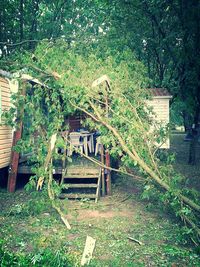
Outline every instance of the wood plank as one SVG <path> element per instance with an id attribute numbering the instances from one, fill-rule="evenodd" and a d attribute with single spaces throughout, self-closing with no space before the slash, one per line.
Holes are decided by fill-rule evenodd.
<path id="1" fill-rule="evenodd" d="M 11 102 L 10 104 L 10 99 L 6 100 L 2 100 L 2 106 L 10 106 Z"/>
<path id="2" fill-rule="evenodd" d="M 7 139 L 5 140 L 9 139 L 12 139 L 12 134 L 3 134 L 1 135 L 0 133 L 0 140 L 2 140 Z"/>
<path id="3" fill-rule="evenodd" d="M 10 163 L 10 161 L 9 161 L 5 163 L 1 163 L 3 164 L 0 163 L 0 170 L 2 168 L 8 167 Z"/>
<path id="4" fill-rule="evenodd" d="M 9 87 L 9 82 L 6 80 L 0 79 L 0 86 L 4 86 L 5 88 L 5 86 Z"/>
<path id="5" fill-rule="evenodd" d="M 6 92 L 2 90 L 1 91 L 1 96 L 6 97 L 8 97 L 10 100 L 11 94 L 11 93 L 7 91 Z"/>
<path id="6" fill-rule="evenodd" d="M 64 186 L 66 186 L 68 188 L 96 188 L 97 186 L 97 184 L 89 184 L 85 183 L 87 184 L 64 184 Z"/>
<path id="7" fill-rule="evenodd" d="M 5 102 L 9 102 L 10 104 L 10 97 L 4 96 L 2 94 L 1 99 L 2 99 L 2 103 Z"/>
<path id="8" fill-rule="evenodd" d="M 62 167 L 55 167 L 53 171 L 54 171 L 54 174 L 62 174 Z"/>
<path id="9" fill-rule="evenodd" d="M 10 95 L 10 90 L 11 89 L 7 88 L 1 86 L 1 93 L 9 93 Z M 11 95 L 10 96 L 11 98 Z"/>
<path id="10" fill-rule="evenodd" d="M 5 156 L 6 154 L 11 152 L 11 147 L 9 148 L 0 149 L 0 155 L 3 156 L 1 155 Z"/>
<path id="11" fill-rule="evenodd" d="M 8 130 L 12 131 L 12 127 L 5 125 L 1 125 L 0 127 L 0 131 L 3 130 Z"/>
<path id="12" fill-rule="evenodd" d="M 102 186 L 101 184 L 102 190 L 102 196 L 105 196 L 105 172 L 104 168 L 101 168 L 101 178 Z M 101 162 L 103 166 L 105 165 L 104 158 L 104 147 L 102 143 L 101 146 L 100 152 L 101 156 Z"/>
<path id="13" fill-rule="evenodd" d="M 4 154 L 0 154 L 1 159 L 10 159 L 11 154 L 11 150 L 10 152 L 5 152 Z"/>
<path id="14" fill-rule="evenodd" d="M 61 194 L 60 194 L 59 198 L 69 198 L 76 199 L 80 198 L 79 199 L 83 198 L 87 198 L 94 199 L 96 198 L 96 194 L 82 194 L 84 193 L 80 194 L 75 194 L 67 193 L 63 193 Z"/>
<path id="15" fill-rule="evenodd" d="M 101 181 L 101 171 L 100 169 L 98 181 L 97 187 L 96 194 L 96 196 L 95 202 L 96 204 L 99 199 L 100 197 Z"/>
<path id="16" fill-rule="evenodd" d="M 71 175 L 71 173 L 67 174 L 69 173 L 65 174 L 64 179 L 77 179 L 84 178 L 82 179 L 86 178 L 91 179 L 91 178 L 96 179 L 98 178 L 98 175 L 94 174 L 90 174 L 82 175 L 72 173 Z M 26 165 L 21 166 L 19 165 L 18 173 L 23 173 L 25 174 L 32 173 L 31 171 L 31 167 L 29 166 L 24 166 Z M 58 167 L 54 169 L 54 174 L 62 174 L 62 168 L 60 167 Z"/>
<path id="17" fill-rule="evenodd" d="M 1 83 L 0 86 L 2 91 L 10 92 L 10 88 L 9 85 L 5 84 L 6 83 Z"/>
<path id="18" fill-rule="evenodd" d="M 86 174 L 93 175 L 91 174 L 96 175 L 98 176 L 99 172 L 99 168 L 93 169 L 95 168 L 83 168 L 79 166 L 71 167 L 70 165 L 67 170 L 66 175 L 72 175 L 70 174 L 79 175 L 88 175 Z"/>
<path id="19" fill-rule="evenodd" d="M 8 83 L 8 81 L 4 78 L 0 76 L 0 81 L 2 82 L 4 82 Z"/>
<path id="20" fill-rule="evenodd" d="M 0 77 L 0 83 L 4 83 L 9 84 L 8 80 L 2 77 Z"/>
<path id="21" fill-rule="evenodd" d="M 0 159 L 0 164 L 5 163 L 10 163 L 10 156 L 3 158 Z"/>
<path id="22" fill-rule="evenodd" d="M 12 142 L 9 143 L 1 144 L 0 145 L 0 151 L 4 149 L 6 149 L 10 148 L 10 150 L 12 146 Z"/>
<path id="23" fill-rule="evenodd" d="M 23 155 L 20 155 L 19 162 L 19 163 L 26 162 L 34 153 L 35 152 L 31 152 Z"/>
<path id="24" fill-rule="evenodd" d="M 9 102 L 10 103 L 6 102 L 2 102 L 2 111 L 3 111 L 5 110 L 3 109 L 8 110 L 8 106 L 10 108 L 11 107 L 11 103 Z"/>
<path id="25" fill-rule="evenodd" d="M 0 145 L 9 144 L 13 145 L 12 144 L 12 140 L 10 137 L 9 139 L 5 138 L 6 139 L 0 139 Z"/>
<path id="26" fill-rule="evenodd" d="M 96 179 L 99 177 L 96 175 L 90 174 L 92 175 L 89 174 L 85 175 L 71 174 L 66 174 L 64 177 L 64 179 L 80 179 L 84 178 L 82 179 L 86 178 L 90 178 L 91 180 L 91 178 Z"/>
<path id="27" fill-rule="evenodd" d="M 111 192 L 111 173 L 109 169 L 107 169 L 106 183 L 107 187 L 107 195 L 111 196 L 109 195 L 113 194 Z M 110 155 L 108 150 L 106 150 L 105 162 L 107 167 L 108 167 L 112 166 L 110 164 Z"/>
<path id="28" fill-rule="evenodd" d="M 13 150 L 12 149 L 10 164 L 10 169 L 9 173 L 8 178 L 7 188 L 10 193 L 15 191 L 18 168 L 19 154 L 19 153 Z M 12 146 L 15 146 L 20 138 L 21 140 L 22 130 L 22 122 L 19 122 L 18 126 L 19 126 L 17 130 L 14 132 L 13 137 L 13 141 Z"/>
<path id="29" fill-rule="evenodd" d="M 93 252 L 95 247 L 96 240 L 89 236 L 87 236 L 85 245 L 84 250 L 81 261 L 81 266 L 89 265 L 90 261 L 91 261 Z"/>
<path id="30" fill-rule="evenodd" d="M 2 129 L 0 127 L 0 135 L 12 134 L 12 130 L 7 128 L 6 130 L 6 128 Z"/>
<path id="31" fill-rule="evenodd" d="M 10 100 L 8 101 L 2 101 L 1 103 L 2 105 L 1 106 L 3 111 L 4 108 L 11 107 L 11 103 Z"/>
<path id="32" fill-rule="evenodd" d="M 18 169 L 18 173 L 23 174 L 33 174 L 33 173 L 31 169 L 33 167 L 29 166 L 23 166 L 25 165 L 21 166 L 19 164 Z"/>
<path id="33" fill-rule="evenodd" d="M 8 130 L 8 129 L 12 131 L 12 127 L 3 125 L 0 126 L 0 131 L 3 130 Z"/>

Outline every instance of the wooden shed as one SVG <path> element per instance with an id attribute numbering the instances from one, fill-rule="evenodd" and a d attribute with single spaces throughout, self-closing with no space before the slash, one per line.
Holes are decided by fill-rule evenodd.
<path id="1" fill-rule="evenodd" d="M 3 123 L 2 116 L 2 112 L 9 109 L 11 105 L 10 99 L 11 95 L 11 91 L 9 81 L 6 79 L 2 77 L 0 77 L 0 168 L 6 167 L 9 166 L 10 162 L 11 151 L 12 143 L 12 128 L 4 125 Z"/>
<path id="2" fill-rule="evenodd" d="M 172 95 L 164 88 L 150 88 L 148 89 L 147 89 L 152 97 L 152 99 L 147 101 L 148 105 L 152 107 L 155 115 L 154 116 L 155 121 L 162 125 L 163 126 L 167 126 L 167 123 L 168 125 L 170 119 L 169 116 L 169 102 L 172 97 Z M 168 149 L 170 146 L 170 142 L 168 137 L 166 141 L 166 142 L 161 145 L 160 148 L 164 148 Z"/>

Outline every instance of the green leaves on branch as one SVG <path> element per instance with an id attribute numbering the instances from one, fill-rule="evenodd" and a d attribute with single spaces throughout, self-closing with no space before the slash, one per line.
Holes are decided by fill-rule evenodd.
<path id="1" fill-rule="evenodd" d="M 66 47 L 66 43 L 60 41 L 59 45 L 49 46 L 45 43 L 41 44 L 35 51 L 35 55 L 38 60 L 35 64 L 34 73 L 37 78 L 38 67 L 49 72 L 58 72 L 60 78 L 56 80 L 51 77 L 40 76 L 41 80 L 47 85 L 42 88 L 38 86 L 31 88 L 24 103 L 25 114 L 29 114 L 31 121 L 30 126 L 27 130 L 27 135 L 32 136 L 33 132 L 39 136 L 37 147 L 38 163 L 40 167 L 38 170 L 38 175 L 44 175 L 40 170 L 44 169 L 43 165 L 47 154 L 47 142 L 52 134 L 66 129 L 66 120 L 69 115 L 74 114 L 82 114 L 88 118 L 83 122 L 88 129 L 100 131 L 101 135 L 101 140 L 110 151 L 111 155 L 121 159 L 121 164 L 126 167 L 131 168 L 135 168 L 142 172 L 146 179 L 146 192 L 153 192 L 153 195 L 163 203 L 171 207 L 174 213 L 182 218 L 194 230 L 198 229 L 198 223 L 196 214 L 200 209 L 193 197 L 189 198 L 185 195 L 180 185 L 181 179 L 174 171 L 169 160 L 162 163 L 156 155 L 157 148 L 156 142 L 161 142 L 165 139 L 166 130 L 161 126 L 156 129 L 153 121 L 151 111 L 147 108 L 145 91 L 143 88 L 147 87 L 146 71 L 142 64 L 136 61 L 132 53 L 127 50 L 115 56 L 104 56 L 99 57 L 92 51 L 85 50 L 84 56 L 75 48 L 70 50 Z M 110 89 L 104 82 L 98 86 L 92 87 L 92 83 L 97 79 L 105 75 L 110 78 Z M 58 144 L 63 145 L 62 141 L 58 138 Z M 31 56 L 29 60 L 31 63 Z"/>

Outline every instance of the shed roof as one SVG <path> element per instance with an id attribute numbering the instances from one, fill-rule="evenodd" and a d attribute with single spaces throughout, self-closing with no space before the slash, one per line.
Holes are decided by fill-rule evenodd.
<path id="1" fill-rule="evenodd" d="M 172 98 L 172 96 L 168 91 L 167 89 L 163 88 L 149 88 L 147 89 L 154 99 L 155 98 Z"/>

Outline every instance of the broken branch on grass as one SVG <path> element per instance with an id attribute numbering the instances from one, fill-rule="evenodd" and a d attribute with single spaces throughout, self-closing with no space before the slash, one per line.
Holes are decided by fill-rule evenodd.
<path id="1" fill-rule="evenodd" d="M 89 236 L 87 236 L 84 250 L 83 255 L 81 261 L 81 266 L 83 266 L 87 264 L 87 265 L 89 264 L 91 259 L 92 259 L 92 255 L 95 247 L 96 240 Z"/>
<path id="2" fill-rule="evenodd" d="M 128 237 L 128 239 L 134 242 L 140 244 L 138 245 L 143 245 L 143 243 L 136 239 L 132 237 Z"/>
<path id="3" fill-rule="evenodd" d="M 133 196 L 132 195 L 132 194 L 129 195 L 120 202 L 124 202 Z"/>
<path id="4" fill-rule="evenodd" d="M 70 231 L 71 227 L 64 213 L 62 212 L 61 209 L 55 204 L 55 195 L 52 188 L 52 180 L 53 180 L 53 175 L 52 175 L 52 168 L 48 166 L 49 166 L 52 160 L 52 154 L 55 147 L 55 144 L 57 139 L 57 134 L 53 134 L 50 139 L 48 144 L 48 153 L 45 161 L 44 170 L 45 171 L 45 175 L 42 177 L 39 178 L 38 183 L 39 183 L 39 185 L 37 185 L 37 189 L 38 189 L 38 186 L 41 186 L 41 188 L 44 181 L 44 177 L 45 177 L 45 175 L 48 176 L 48 183 L 47 184 L 48 195 L 51 201 L 52 206 L 58 213 L 60 215 L 61 219 L 66 226 Z M 47 172 L 49 168 L 49 176 Z M 42 181 L 42 184 L 41 184 L 41 181 Z"/>

